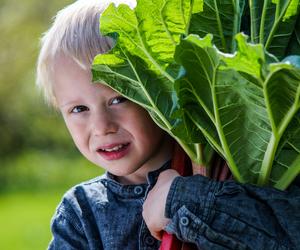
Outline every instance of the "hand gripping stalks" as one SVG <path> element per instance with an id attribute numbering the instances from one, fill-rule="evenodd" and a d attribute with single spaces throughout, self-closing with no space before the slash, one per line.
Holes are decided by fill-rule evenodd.
<path id="1" fill-rule="evenodd" d="M 213 168 L 210 174 L 205 167 L 201 167 L 197 166 L 197 169 L 194 170 L 194 174 L 196 172 L 200 174 L 205 176 L 209 176 L 216 180 L 223 181 L 227 179 L 232 179 L 232 176 L 228 167 L 224 160 L 216 155 L 212 158 L 211 164 Z M 188 176 L 193 174 L 193 170 L 191 162 L 189 158 L 179 145 L 176 144 L 171 165 L 171 168 L 175 170 L 182 176 Z M 177 239 L 175 235 L 172 235 L 164 231 L 161 245 L 159 250 L 193 250 L 198 248 L 190 243 L 181 242 L 181 241 Z"/>

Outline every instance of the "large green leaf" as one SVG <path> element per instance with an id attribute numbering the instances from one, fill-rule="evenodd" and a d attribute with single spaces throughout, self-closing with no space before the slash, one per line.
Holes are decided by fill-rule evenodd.
<path id="1" fill-rule="evenodd" d="M 175 112 L 177 107 L 176 96 L 174 90 L 174 86 L 175 78 L 179 71 L 179 65 L 175 63 L 173 57 L 176 46 L 180 39 L 180 36 L 186 32 L 192 11 L 192 1 L 169 0 L 159 0 L 153 1 L 141 0 L 135 9 L 131 9 L 126 5 L 122 4 L 118 6 L 110 5 L 105 11 L 101 17 L 100 24 L 101 33 L 111 36 L 117 40 L 117 44 L 110 53 L 97 56 L 94 61 L 93 68 L 93 80 L 97 82 L 101 82 L 108 85 L 125 96 L 147 109 L 159 126 L 174 136 L 181 145 L 193 159 L 200 161 L 199 148 L 198 143 L 203 142 L 203 138 L 195 126 L 194 129 L 186 130 L 185 123 L 191 123 L 188 118 L 183 116 L 174 118 L 171 114 Z M 198 2 L 194 11 L 201 9 L 201 3 Z M 191 144 L 192 140 L 196 144 Z"/>
<path id="2" fill-rule="evenodd" d="M 251 42 L 255 43 L 259 43 L 260 37 L 259 35 L 260 33 L 261 15 L 263 11 L 263 9 L 264 1 L 258 0 L 248 0 L 249 2 L 250 21 L 250 32 Z"/>
<path id="3" fill-rule="evenodd" d="M 300 55 L 300 15 L 298 15 L 298 17 L 297 21 L 295 25 L 295 29 L 294 30 L 288 45 L 286 55 Z"/>
<path id="4" fill-rule="evenodd" d="M 180 42 L 174 58 L 186 68 L 186 75 L 179 83 L 177 89 L 181 107 L 192 119 L 215 149 L 220 152 L 228 162 L 231 169 L 236 179 L 242 182 L 248 182 L 262 184 L 267 184 L 272 171 L 278 172 L 277 168 L 281 168 L 281 177 L 286 172 L 277 164 L 273 164 L 275 156 L 284 163 L 282 149 L 276 154 L 280 140 L 288 127 L 294 138 L 299 136 L 298 127 L 294 121 L 294 126 L 289 126 L 299 108 L 300 74 L 300 70 L 287 63 L 278 63 L 274 58 L 272 65 L 268 62 L 273 59 L 264 50 L 262 46 L 247 44 L 244 36 L 237 35 L 238 49 L 236 54 L 224 54 L 220 52 L 213 46 L 211 36 L 207 36 L 203 39 L 191 35 Z M 296 165 L 293 171 L 297 172 L 300 165 Z M 289 161 L 286 166 L 292 166 Z M 291 144 L 290 140 L 284 144 Z"/>
<path id="5" fill-rule="evenodd" d="M 214 111 L 212 93 L 212 83 L 214 76 L 214 70 L 219 62 L 219 56 L 212 47 L 212 36 L 209 35 L 202 39 L 198 39 L 198 36 L 192 35 L 188 38 L 192 43 L 181 42 L 176 50 L 175 57 L 178 63 L 179 63 L 185 68 L 186 72 L 185 76 L 179 79 L 176 84 L 176 90 L 179 104 L 183 113 L 193 122 L 186 124 L 188 130 L 192 129 L 193 123 L 198 127 L 198 128 L 206 137 L 210 137 L 210 142 L 217 138 L 217 134 L 214 125 Z M 221 148 L 215 145 L 219 145 L 219 140 L 218 143 L 212 143 L 213 147 L 221 154 L 223 154 Z M 203 49 L 196 44 L 200 44 L 206 47 Z M 199 81 L 202 84 L 192 84 Z M 196 119 L 199 122 L 195 122 Z"/>
<path id="6" fill-rule="evenodd" d="M 260 31 L 259 38 L 260 38 L 259 43 L 264 44 L 267 50 L 279 58 L 283 58 L 286 54 L 287 47 L 292 35 L 295 28 L 295 24 L 299 13 L 299 0 L 265 0 L 261 15 Z"/>
<path id="7" fill-rule="evenodd" d="M 234 38 L 237 33 L 240 32 L 241 18 L 245 4 L 245 0 L 208 0 L 203 3 L 203 10 L 193 14 L 190 25 L 189 32 L 191 34 L 196 34 L 202 37 L 209 33 L 213 35 L 214 43 L 221 51 L 228 52 L 234 51 L 235 47 L 235 43 Z"/>
<path id="8" fill-rule="evenodd" d="M 300 173 L 300 113 L 298 110 L 298 114 L 296 114 L 284 135 L 283 135 L 278 148 L 274 162 L 274 166 L 271 173 L 270 180 L 271 184 L 279 189 L 283 189 L 287 188 L 289 183 L 291 183 L 294 178 Z"/>
<path id="9" fill-rule="evenodd" d="M 272 115 L 274 122 L 275 131 L 279 134 L 284 133 L 281 137 L 279 146 L 275 156 L 274 163 L 275 167 L 272 168 L 271 177 L 270 181 L 275 187 L 283 189 L 287 187 L 294 177 L 300 173 L 300 115 L 299 108 L 300 104 L 299 97 L 300 93 L 299 82 L 300 56 L 289 56 L 284 61 L 295 66 L 298 69 L 294 70 L 287 69 L 279 65 L 272 69 L 276 71 L 275 76 L 269 80 L 268 88 L 272 94 L 272 102 L 270 105 Z M 271 90 L 276 88 L 276 82 L 279 87 L 283 78 L 285 78 L 286 85 L 285 88 L 277 88 L 277 92 Z M 277 112 L 279 109 L 284 111 L 286 115 Z"/>
<path id="10" fill-rule="evenodd" d="M 116 41 L 116 46 L 108 54 L 96 56 L 93 68 L 94 81 L 106 84 L 133 101 L 147 109 L 156 123 L 174 137 L 194 161 L 199 163 L 208 162 L 203 155 L 203 135 L 215 150 L 226 159 L 236 179 L 240 181 L 264 185 L 269 183 L 279 188 L 285 188 L 299 172 L 300 161 L 299 110 L 300 56 L 292 56 L 282 62 L 278 61 L 288 55 L 300 55 L 300 29 L 299 0 L 168 0 L 138 0 L 136 9 L 132 9 L 125 5 L 111 6 L 102 14 L 100 22 L 101 33 L 112 36 Z M 250 35 L 252 44 L 247 43 L 241 31 Z"/>

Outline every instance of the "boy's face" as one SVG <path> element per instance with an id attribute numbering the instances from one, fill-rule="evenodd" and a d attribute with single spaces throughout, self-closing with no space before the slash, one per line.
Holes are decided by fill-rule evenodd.
<path id="1" fill-rule="evenodd" d="M 126 99 L 110 88 L 101 84 L 91 84 L 91 73 L 82 69 L 72 60 L 66 57 L 62 56 L 56 60 L 55 69 L 55 83 L 54 90 L 60 110 L 71 135 L 77 147 L 86 158 L 97 165 L 102 167 L 118 177 L 120 182 L 127 183 L 139 183 L 144 182 L 148 172 L 157 169 L 164 163 L 171 158 L 172 148 L 172 141 L 169 136 L 156 125 L 145 110 L 136 104 Z"/>

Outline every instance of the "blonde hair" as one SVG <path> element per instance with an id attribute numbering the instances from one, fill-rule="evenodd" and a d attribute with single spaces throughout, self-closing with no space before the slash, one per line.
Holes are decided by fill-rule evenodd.
<path id="1" fill-rule="evenodd" d="M 64 55 L 70 57 L 81 67 L 86 70 L 90 70 L 93 59 L 96 55 L 107 52 L 112 48 L 114 43 L 111 38 L 100 35 L 99 26 L 99 19 L 100 15 L 110 3 L 127 3 L 133 8 L 135 4 L 134 0 L 129 0 L 125 1 L 121 0 L 79 0 L 66 7 L 58 12 L 51 27 L 43 36 L 41 40 L 41 48 L 37 64 L 37 85 L 43 92 L 46 102 L 52 106 L 57 107 L 57 104 L 53 89 L 54 66 L 56 57 L 60 55 Z"/>

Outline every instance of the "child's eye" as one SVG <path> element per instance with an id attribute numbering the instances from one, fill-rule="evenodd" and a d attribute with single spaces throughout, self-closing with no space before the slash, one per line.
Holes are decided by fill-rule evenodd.
<path id="1" fill-rule="evenodd" d="M 126 98 L 122 96 L 118 96 L 118 97 L 113 98 L 110 103 L 112 105 L 119 104 L 124 102 L 128 100 Z"/>
<path id="2" fill-rule="evenodd" d="M 80 113 L 86 111 L 90 110 L 89 109 L 89 108 L 83 105 L 80 105 L 76 106 L 72 109 L 70 113 Z"/>

